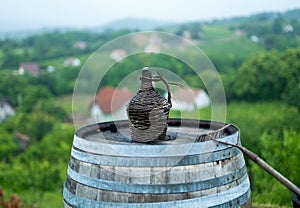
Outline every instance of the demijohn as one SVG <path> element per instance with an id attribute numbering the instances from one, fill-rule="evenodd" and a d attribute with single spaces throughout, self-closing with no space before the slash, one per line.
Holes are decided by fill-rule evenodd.
<path id="1" fill-rule="evenodd" d="M 166 99 L 159 93 L 153 88 L 152 81 L 156 81 L 160 80 L 165 81 L 159 74 L 159 80 L 153 78 L 151 71 L 147 66 L 142 71 L 142 76 L 140 77 L 141 83 L 140 89 L 136 95 L 131 99 L 127 108 L 127 112 L 129 119 L 129 124 L 131 136 L 133 141 L 138 142 L 152 142 L 161 140 L 165 140 L 167 128 L 167 123 L 169 115 L 169 111 L 172 105 L 171 102 L 169 88 L 168 91 L 168 100 Z M 168 87 L 166 81 L 165 83 Z"/>

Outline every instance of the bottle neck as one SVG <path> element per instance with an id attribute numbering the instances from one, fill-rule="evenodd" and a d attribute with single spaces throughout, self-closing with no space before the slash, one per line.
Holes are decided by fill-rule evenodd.
<path id="1" fill-rule="evenodd" d="M 142 81 L 140 88 L 142 90 L 153 89 L 152 81 L 148 82 L 150 81 Z"/>
<path id="2" fill-rule="evenodd" d="M 152 75 L 150 70 L 148 69 L 143 69 L 141 79 L 140 77 L 141 81 L 141 84 L 140 89 L 142 90 L 153 89 L 152 80 Z"/>

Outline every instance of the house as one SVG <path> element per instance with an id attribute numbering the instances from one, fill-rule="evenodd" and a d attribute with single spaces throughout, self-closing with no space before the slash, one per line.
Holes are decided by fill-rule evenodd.
<path id="1" fill-rule="evenodd" d="M 239 36 L 245 36 L 246 35 L 246 31 L 242 29 L 236 29 L 235 32 L 236 35 Z"/>
<path id="2" fill-rule="evenodd" d="M 51 73 L 55 71 L 55 67 L 51 65 L 47 66 L 47 72 L 50 73 Z"/>
<path id="3" fill-rule="evenodd" d="M 30 63 L 21 63 L 19 66 L 18 70 L 18 74 L 22 75 L 26 73 L 29 73 L 36 76 L 39 75 L 40 71 L 39 65 L 36 63 L 32 62 Z"/>
<path id="4" fill-rule="evenodd" d="M 12 107 L 10 103 L 7 99 L 0 97 L 0 123 L 8 117 L 15 115 L 15 111 L 13 107 Z"/>
<path id="5" fill-rule="evenodd" d="M 112 51 L 111 54 L 111 58 L 117 61 L 121 61 L 123 59 L 127 56 L 127 52 L 125 50 L 121 49 L 116 49 Z"/>
<path id="6" fill-rule="evenodd" d="M 283 27 L 283 31 L 286 33 L 289 33 L 294 31 L 294 27 L 291 25 L 287 25 Z"/>
<path id="7" fill-rule="evenodd" d="M 259 37 L 258 37 L 255 35 L 251 35 L 250 38 L 251 41 L 255 43 L 258 43 L 260 41 Z"/>
<path id="8" fill-rule="evenodd" d="M 130 100 L 133 95 L 129 90 L 125 89 L 118 89 L 110 87 L 105 87 L 99 91 L 95 97 L 94 101 L 91 103 L 90 108 L 91 118 L 95 120 L 96 122 L 100 122 L 116 120 L 125 119 L 127 118 L 126 107 Z"/>
<path id="9" fill-rule="evenodd" d="M 172 109 L 176 110 L 185 111 L 193 111 L 194 109 L 198 109 L 203 108 L 210 105 L 210 99 L 206 92 L 204 90 L 200 89 L 184 89 L 180 88 L 172 94 Z M 167 96 L 168 95 L 164 96 L 167 97 Z"/>
<path id="10" fill-rule="evenodd" d="M 190 31 L 186 30 L 184 31 L 183 32 L 182 36 L 186 39 L 192 40 L 192 33 Z"/>
<path id="11" fill-rule="evenodd" d="M 74 48 L 82 50 L 86 48 L 88 44 L 84 41 L 78 40 L 80 41 L 76 41 L 73 45 L 73 49 Z"/>
<path id="12" fill-rule="evenodd" d="M 65 67 L 71 66 L 75 67 L 80 66 L 81 62 L 78 58 L 71 57 L 67 57 L 69 58 L 65 59 L 64 63 L 63 63 Z"/>

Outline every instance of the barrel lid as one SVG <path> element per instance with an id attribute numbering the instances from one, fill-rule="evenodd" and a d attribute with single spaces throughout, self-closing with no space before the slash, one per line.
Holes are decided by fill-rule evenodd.
<path id="1" fill-rule="evenodd" d="M 228 148 L 228 145 L 221 144 L 214 141 L 199 142 L 198 140 L 200 136 L 210 132 L 224 127 L 224 123 L 209 121 L 186 119 L 169 119 L 168 123 L 167 136 L 168 140 L 145 144 L 132 141 L 130 134 L 128 121 L 126 120 L 94 124 L 80 128 L 75 134 L 74 139 L 73 146 L 81 150 L 98 154 L 112 155 L 141 156 L 169 156 L 188 155 L 212 152 L 213 151 Z M 238 140 L 238 131 L 234 126 L 230 126 L 224 130 L 224 136 L 220 140 L 233 144 L 237 144 Z"/>

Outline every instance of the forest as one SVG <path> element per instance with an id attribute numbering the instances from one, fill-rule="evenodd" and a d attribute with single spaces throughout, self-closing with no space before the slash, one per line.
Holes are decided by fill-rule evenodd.
<path id="1" fill-rule="evenodd" d="M 62 192 L 74 134 L 74 127 L 72 121 L 72 94 L 77 77 L 83 65 L 92 53 L 109 41 L 124 35 L 139 31 L 125 30 L 109 30 L 99 33 L 87 30 L 55 31 L 18 38 L 3 37 L 0 41 L 0 97 L 7 99 L 16 110 L 16 115 L 0 121 L 0 189 L 4 191 L 5 202 L 14 194 L 18 196 L 22 207 L 62 207 Z M 156 31 L 166 32 L 182 36 L 189 30 L 189 37 L 211 60 L 220 75 L 226 94 L 227 105 L 226 122 L 236 124 L 241 130 L 242 144 L 260 156 L 276 169 L 300 187 L 300 168 L 300 54 L 300 10 L 294 10 L 283 13 L 264 13 L 243 17 L 205 22 L 194 22 L 157 28 Z M 254 207 L 292 207 L 291 192 L 245 156 L 248 172 L 251 179 L 252 199 Z M 158 54 L 147 56 L 147 64 L 169 69 L 182 78 L 193 88 L 206 88 L 183 62 Z M 141 68 L 144 64 L 145 57 L 135 55 L 114 65 L 102 81 L 101 86 L 118 86 L 119 82 L 134 69 Z M 19 75 L 17 69 L 22 62 L 37 62 L 41 70 L 37 76 L 27 73 Z M 80 66 L 67 65 L 63 62 L 69 57 L 77 57 L 81 62 Z M 211 106 L 199 110 L 202 119 L 211 119 Z M 169 117 L 177 117 L 181 113 L 173 110 Z M 196 118 L 192 113 L 188 118 Z M 85 43 L 80 46 L 74 43 Z"/>

